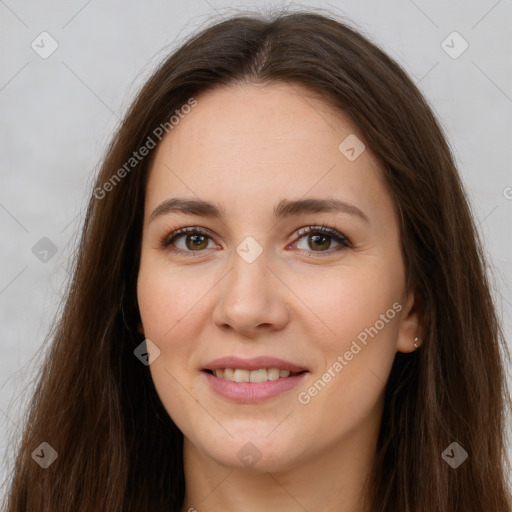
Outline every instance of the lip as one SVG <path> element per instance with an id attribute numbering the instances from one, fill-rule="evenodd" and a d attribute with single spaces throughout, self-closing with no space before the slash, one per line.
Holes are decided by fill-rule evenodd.
<path id="1" fill-rule="evenodd" d="M 301 382 L 308 373 L 307 371 L 294 376 L 290 376 L 286 378 L 282 378 L 272 381 L 249 383 L 251 382 L 242 382 L 240 383 L 223 379 L 209 373 L 203 369 L 202 373 L 207 381 L 211 390 L 217 394 L 234 402 L 241 403 L 254 403 L 263 401 L 269 399 L 294 388 Z"/>
<path id="2" fill-rule="evenodd" d="M 242 358 L 234 356 L 226 356 L 214 360 L 206 364 L 203 368 L 203 370 L 212 370 L 230 368 L 236 369 L 255 370 L 263 368 L 276 368 L 282 370 L 288 370 L 291 372 L 296 373 L 308 371 L 308 369 L 288 361 L 273 357 L 267 356 L 260 356 L 252 358 Z"/>

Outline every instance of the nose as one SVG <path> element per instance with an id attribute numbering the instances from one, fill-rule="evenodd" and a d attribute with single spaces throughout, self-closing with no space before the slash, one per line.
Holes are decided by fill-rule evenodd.
<path id="1" fill-rule="evenodd" d="M 250 264 L 237 254 L 234 254 L 232 269 L 219 285 L 219 298 L 212 313 L 214 323 L 223 330 L 231 330 L 245 337 L 255 337 L 261 334 L 283 329 L 289 321 L 289 310 L 286 303 L 286 288 L 281 281 L 269 267 L 265 251 L 254 261 Z"/>

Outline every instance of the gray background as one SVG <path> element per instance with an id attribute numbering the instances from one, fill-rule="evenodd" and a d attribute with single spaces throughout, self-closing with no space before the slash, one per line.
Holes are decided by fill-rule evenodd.
<path id="1" fill-rule="evenodd" d="M 52 319 L 58 309 L 67 277 L 67 260 L 81 226 L 83 212 L 95 172 L 111 136 L 136 91 L 160 59 L 193 30 L 208 22 L 212 15 L 228 15 L 236 10 L 254 7 L 321 7 L 347 17 L 406 68 L 429 100 L 450 140 L 479 225 L 491 266 L 496 298 L 509 344 L 512 332 L 511 313 L 512 244 L 510 234 L 512 207 L 512 146 L 510 138 L 512 125 L 512 0 L 446 1 L 405 0 L 379 1 L 287 2 L 228 2 L 196 0 L 186 2 L 99 0 L 47 1 L 0 0 L 0 162 L 1 176 L 0 199 L 1 250 L 0 291 L 0 451 L 2 459 L 0 478 L 4 478 L 12 461 L 12 436 L 19 434 L 18 426 L 42 357 L 40 353 Z M 58 42 L 58 49 L 45 60 L 31 48 L 32 41 L 42 46 L 39 35 L 45 30 Z M 33 252 L 33 246 L 46 236 L 57 249 L 56 255 Z M 455 30 L 470 46 L 457 58 L 452 57 L 463 48 L 463 41 L 452 37 L 442 43 Z"/>

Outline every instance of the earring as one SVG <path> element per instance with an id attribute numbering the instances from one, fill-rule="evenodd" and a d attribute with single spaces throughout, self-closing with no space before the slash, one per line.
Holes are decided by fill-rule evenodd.
<path id="1" fill-rule="evenodd" d="M 418 337 L 415 337 L 414 342 L 414 346 L 416 349 L 419 348 L 419 347 L 421 343 L 419 345 L 418 343 L 419 339 L 418 341 Z"/>

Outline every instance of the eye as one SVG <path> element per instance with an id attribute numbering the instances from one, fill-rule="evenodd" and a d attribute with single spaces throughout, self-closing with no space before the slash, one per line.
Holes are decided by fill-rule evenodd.
<path id="1" fill-rule="evenodd" d="M 306 251 L 308 255 L 320 256 L 324 252 L 330 254 L 352 246 L 348 238 L 336 230 L 326 226 L 322 225 L 320 226 L 308 226 L 297 231 L 296 235 L 299 235 L 299 241 L 294 244 L 300 249 Z M 175 254 L 190 256 L 198 256 L 206 249 L 218 248 L 210 234 L 206 231 L 197 227 L 185 227 L 174 231 L 160 242 L 161 247 L 165 248 Z M 300 239 L 305 239 L 305 243 L 306 247 L 300 247 Z M 332 251 L 333 242 L 338 245 Z M 209 245 L 211 241 L 214 246 Z"/>
<path id="2" fill-rule="evenodd" d="M 195 253 L 199 253 L 203 250 L 209 248 L 209 241 L 213 241 L 209 234 L 196 227 L 186 227 L 174 231 L 168 236 L 161 241 L 161 246 L 176 254 L 183 254 L 187 256 L 195 256 Z"/>
<path id="3" fill-rule="evenodd" d="M 309 226 L 301 229 L 296 233 L 299 237 L 299 242 L 295 242 L 295 245 L 300 249 L 304 250 L 309 254 L 327 252 L 332 253 L 347 248 L 351 247 L 351 243 L 343 234 L 332 228 L 323 225 L 321 226 Z M 304 247 L 299 245 L 301 239 L 305 239 Z M 337 245 L 337 249 L 331 250 L 334 241 Z"/>

